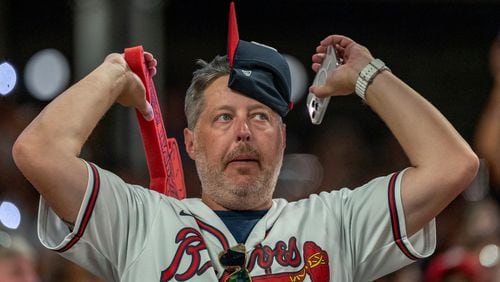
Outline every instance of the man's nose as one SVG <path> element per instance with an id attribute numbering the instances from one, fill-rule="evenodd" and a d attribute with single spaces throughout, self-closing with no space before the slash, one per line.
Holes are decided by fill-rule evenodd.
<path id="1" fill-rule="evenodd" d="M 251 131 L 246 120 L 242 121 L 240 121 L 237 126 L 237 141 L 243 141 L 247 142 L 250 141 L 251 133 Z"/>

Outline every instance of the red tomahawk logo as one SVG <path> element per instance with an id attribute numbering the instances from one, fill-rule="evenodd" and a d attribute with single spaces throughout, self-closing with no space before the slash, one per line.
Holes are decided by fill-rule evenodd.
<path id="1" fill-rule="evenodd" d="M 141 132 L 141 136 L 146 154 L 147 163 L 150 176 L 150 189 L 178 199 L 182 199 L 186 197 L 186 192 L 185 188 L 182 164 L 177 143 L 175 138 L 167 138 L 167 136 L 153 81 L 149 74 L 145 63 L 143 46 L 137 46 L 125 49 L 125 59 L 133 72 L 139 76 L 145 87 L 146 91 L 146 99 L 152 105 L 154 113 L 154 121 L 149 122 L 144 119 L 141 113 L 136 112 Z"/>

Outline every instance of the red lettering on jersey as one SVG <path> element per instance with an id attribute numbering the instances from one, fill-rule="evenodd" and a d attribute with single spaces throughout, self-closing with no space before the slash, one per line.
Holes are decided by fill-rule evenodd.
<path id="1" fill-rule="evenodd" d="M 266 275 L 252 277 L 252 281 L 257 282 L 297 282 L 304 281 L 307 276 L 308 276 L 311 282 L 318 282 L 329 281 L 330 279 L 328 254 L 313 242 L 308 241 L 304 245 L 303 251 L 304 265 L 300 270 L 293 272 L 289 272 L 274 274 L 267 274 L 269 269 L 266 269 Z M 284 266 L 292 266 L 289 264 L 281 264 L 277 259 L 277 262 Z M 291 237 L 290 242 L 294 241 L 295 245 L 295 238 Z M 292 248 L 288 247 L 290 251 Z"/>
<path id="2" fill-rule="evenodd" d="M 171 265 L 161 272 L 161 281 L 164 282 L 168 281 L 175 277 L 176 281 L 185 281 L 191 278 L 196 274 L 201 275 L 211 266 L 211 262 L 207 262 L 202 266 L 200 267 L 201 258 L 200 251 L 206 249 L 206 246 L 200 233 L 196 230 L 192 228 L 184 228 L 176 235 L 176 243 L 180 243 L 177 250 Z M 176 274 L 180 265 L 180 263 L 184 253 L 191 256 L 191 263 L 185 272 L 180 274 Z"/>
<path id="3" fill-rule="evenodd" d="M 283 266 L 288 266 L 295 267 L 299 266 L 301 262 L 300 253 L 297 247 L 295 237 L 291 237 L 289 240 L 288 246 L 282 241 L 278 241 L 275 245 L 274 249 L 272 249 L 268 246 L 263 246 L 259 245 L 252 251 L 248 265 L 249 272 L 252 270 L 256 263 L 268 274 L 272 273 L 271 269 L 274 259 L 279 264 Z"/>
<path id="4" fill-rule="evenodd" d="M 310 241 L 305 242 L 303 248 L 303 264 L 301 268 L 293 272 L 272 273 L 272 268 L 274 261 L 284 267 L 298 268 L 302 263 L 301 256 L 295 237 L 291 237 L 287 244 L 282 241 L 278 241 L 273 248 L 266 245 L 259 245 L 252 251 L 248 265 L 248 269 L 251 273 L 256 264 L 265 271 L 265 275 L 251 277 L 253 282 L 302 282 L 308 276 L 311 282 L 329 281 L 330 278 L 328 254 L 315 243 Z M 205 243 L 200 233 L 196 230 L 192 228 L 184 228 L 176 235 L 176 243 L 180 243 L 175 254 L 171 265 L 161 272 L 161 282 L 165 282 L 174 279 L 177 281 L 187 281 L 195 275 L 201 275 L 212 266 L 211 262 L 207 260 L 200 268 L 201 260 L 200 252 L 207 249 Z M 184 254 L 191 255 L 191 262 L 185 272 L 177 274 L 182 259 Z M 225 281 L 229 273 L 225 271 L 219 281 Z"/>

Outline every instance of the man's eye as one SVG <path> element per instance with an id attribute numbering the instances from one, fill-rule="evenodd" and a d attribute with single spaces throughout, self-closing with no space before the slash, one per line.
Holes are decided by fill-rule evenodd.
<path id="1" fill-rule="evenodd" d="M 216 117 L 216 121 L 223 122 L 230 121 L 232 119 L 231 115 L 227 114 L 221 114 Z"/>
<path id="2" fill-rule="evenodd" d="M 255 115 L 254 113 L 254 118 L 260 121 L 267 121 L 269 120 L 269 116 L 267 114 L 263 113 L 256 113 Z"/>

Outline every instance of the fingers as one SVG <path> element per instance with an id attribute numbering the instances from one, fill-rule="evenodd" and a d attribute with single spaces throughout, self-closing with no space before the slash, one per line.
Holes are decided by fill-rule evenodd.
<path id="1" fill-rule="evenodd" d="M 326 55 L 324 54 L 326 53 L 317 53 L 312 56 L 312 61 L 313 63 L 317 63 L 321 64 L 323 61 Z"/>
<path id="2" fill-rule="evenodd" d="M 329 85 L 330 84 L 325 84 L 321 86 L 310 86 L 309 91 L 312 93 L 316 96 L 321 98 L 324 97 L 330 96 L 333 91 Z"/>
<path id="3" fill-rule="evenodd" d="M 328 46 L 333 45 L 334 45 L 337 52 L 338 58 L 343 58 L 346 54 L 346 49 L 350 48 L 356 44 L 356 42 L 349 38 L 344 36 L 338 35 L 330 35 L 321 41 L 320 43 L 321 44 L 316 47 L 316 52 L 319 53 L 326 53 L 327 51 Z"/>
<path id="4" fill-rule="evenodd" d="M 321 63 L 313 63 L 311 67 L 312 68 L 314 72 L 318 72 L 319 71 L 321 67 Z"/>
<path id="5" fill-rule="evenodd" d="M 157 72 L 156 66 L 152 67 L 148 66 L 148 70 L 151 77 L 155 76 Z"/>
<path id="6" fill-rule="evenodd" d="M 312 65 L 312 69 L 316 72 L 318 71 L 323 61 L 326 56 L 327 46 L 321 46 L 321 45 L 315 48 L 317 53 L 312 56 L 312 60 L 313 64 Z M 344 58 L 345 50 L 346 49 L 340 46 L 341 45 L 336 44 L 335 49 L 336 47 L 336 54 L 338 59 L 342 62 Z"/>
<path id="7" fill-rule="evenodd" d="M 337 68 L 328 74 L 325 84 L 320 86 L 311 86 L 309 90 L 318 97 L 339 96 L 348 95 L 354 92 L 356 82 L 358 75 L 362 68 L 366 66 L 373 58 L 368 49 L 347 37 L 339 35 L 331 35 L 324 38 L 316 48 L 316 52 L 312 57 L 312 62 L 311 67 L 315 72 L 319 71 L 326 56 L 328 46 L 335 46 L 337 59 L 340 64 Z"/>
<path id="8" fill-rule="evenodd" d="M 319 45 L 316 47 L 316 52 L 319 53 L 326 53 L 327 49 L 327 46 Z"/>
<path id="9" fill-rule="evenodd" d="M 146 66 L 151 77 L 153 77 L 157 72 L 157 61 L 154 57 L 150 52 L 144 52 L 144 57 Z M 148 121 L 152 121 L 154 118 L 154 113 L 153 109 L 151 105 L 147 100 L 143 100 L 143 102 L 141 106 L 137 108 L 139 112 L 143 115 L 144 119 Z"/>
<path id="10" fill-rule="evenodd" d="M 145 60 L 148 61 L 153 59 L 154 57 L 152 54 L 152 53 L 145 51 L 144 54 Z"/>
<path id="11" fill-rule="evenodd" d="M 325 57 L 325 54 L 329 45 L 329 44 L 325 45 L 320 45 L 316 47 L 316 52 L 317 53 L 312 56 L 313 66 L 315 62 L 321 64 Z M 334 43 L 337 57 L 341 61 L 345 59 L 344 57 L 346 54 L 346 47 L 349 47 L 347 46 L 342 46 L 339 44 L 335 44 Z M 355 42 L 351 40 L 348 44 L 352 44 Z M 331 42 L 327 40 L 326 42 Z M 312 68 L 315 69 L 315 67 Z"/>
<path id="12" fill-rule="evenodd" d="M 325 47 L 325 48 L 329 45 L 337 45 L 337 43 L 340 47 L 345 48 L 350 45 L 350 44 L 355 43 L 351 38 L 345 36 L 339 35 L 331 35 L 329 36 L 328 36 L 320 42 L 320 45 Z"/>
<path id="13" fill-rule="evenodd" d="M 144 56 L 146 65 L 148 69 L 149 73 L 151 77 L 155 75 L 156 75 L 157 71 L 156 66 L 157 68 L 157 61 L 153 56 L 152 54 L 148 52 L 144 52 Z"/>
<path id="14" fill-rule="evenodd" d="M 344 59 L 345 54 L 346 56 L 345 48 L 339 45 L 336 45 L 335 48 L 337 53 L 337 57 L 340 58 Z"/>

